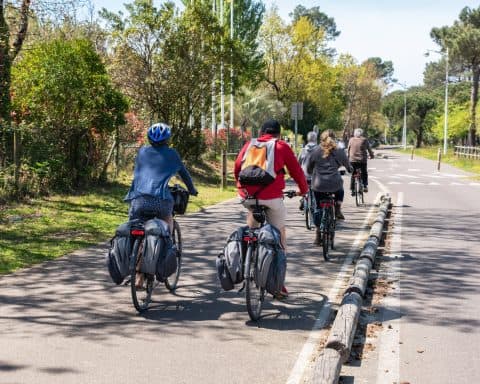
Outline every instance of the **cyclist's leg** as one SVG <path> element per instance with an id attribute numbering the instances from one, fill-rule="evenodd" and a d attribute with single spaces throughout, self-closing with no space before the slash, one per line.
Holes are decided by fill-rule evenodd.
<path id="1" fill-rule="evenodd" d="M 322 242 L 322 240 L 320 228 L 317 224 L 316 227 L 316 235 L 313 243 L 316 245 L 320 246 Z M 321 192 L 313 191 L 314 192 L 315 202 L 317 206 L 316 207 L 316 211 L 319 212 L 321 211 L 318 211 L 320 207 L 319 204 L 322 199 L 323 194 Z"/>
<path id="2" fill-rule="evenodd" d="M 335 192 L 335 204 L 336 218 L 339 220 L 344 220 L 345 218 L 342 211 L 341 210 L 341 206 L 343 202 L 344 196 L 344 190 L 342 187 L 341 189 Z"/>
<path id="3" fill-rule="evenodd" d="M 355 181 L 355 177 L 354 176 L 357 169 L 361 167 L 360 166 L 358 162 L 353 162 L 351 163 L 353 170 L 351 175 L 350 190 L 352 191 L 352 195 L 353 193 L 355 188 L 354 185 Z"/>
<path id="4" fill-rule="evenodd" d="M 285 225 L 286 221 L 286 208 L 284 203 L 283 198 L 274 198 L 276 199 L 259 200 L 259 204 L 268 207 L 268 209 L 266 212 L 266 218 L 268 223 L 276 227 L 280 231 L 281 235 L 281 241 L 282 245 L 286 253 L 287 245 L 287 241 Z"/>
<path id="5" fill-rule="evenodd" d="M 243 202 L 244 207 L 247 209 L 247 213 L 246 222 L 247 226 L 251 228 L 256 228 L 260 226 L 260 224 L 254 219 L 253 214 L 253 207 L 255 204 L 255 200 L 251 199 L 253 200 L 247 200 Z"/>
<path id="6" fill-rule="evenodd" d="M 360 164 L 360 166 L 362 174 L 362 182 L 365 188 L 366 187 L 368 186 L 368 171 L 367 162 L 365 161 Z"/>

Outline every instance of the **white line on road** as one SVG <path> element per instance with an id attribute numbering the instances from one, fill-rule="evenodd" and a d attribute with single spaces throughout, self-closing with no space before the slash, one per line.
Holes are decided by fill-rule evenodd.
<path id="1" fill-rule="evenodd" d="M 392 229 L 392 233 L 390 250 L 388 254 L 389 258 L 395 258 L 390 264 L 386 271 L 382 271 L 382 275 L 388 276 L 389 280 L 393 281 L 391 293 L 383 299 L 383 304 L 382 315 L 389 315 L 389 319 L 383 318 L 383 330 L 378 341 L 379 355 L 378 354 L 377 384 L 394 383 L 400 383 L 400 313 L 400 265 L 402 257 L 399 257 L 402 251 L 401 242 L 403 201 L 404 203 L 403 193 L 399 191 L 395 207 L 394 222 Z"/>
<path id="2" fill-rule="evenodd" d="M 410 182 L 407 184 L 414 185 L 424 185 L 424 183 L 418 182 Z"/>
<path id="3" fill-rule="evenodd" d="M 328 293 L 328 300 L 323 306 L 318 315 L 307 340 L 304 345 L 290 374 L 286 384 L 296 384 L 300 383 L 305 371 L 311 360 L 311 356 L 315 352 L 322 330 L 325 326 L 330 316 L 332 303 L 338 295 L 347 275 L 350 271 L 353 258 L 358 252 L 360 243 L 365 236 L 365 231 L 375 210 L 377 209 L 376 204 L 373 204 L 364 220 L 346 257 L 337 276 L 333 286 Z M 381 193 L 378 193 L 375 199 L 375 203 L 378 203 Z"/>

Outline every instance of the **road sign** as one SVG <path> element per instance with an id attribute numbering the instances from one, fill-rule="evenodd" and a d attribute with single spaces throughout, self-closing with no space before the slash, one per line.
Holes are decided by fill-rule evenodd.
<path id="1" fill-rule="evenodd" d="M 291 119 L 294 120 L 303 120 L 303 102 L 294 102 L 296 103 L 292 103 L 291 112 Z"/>

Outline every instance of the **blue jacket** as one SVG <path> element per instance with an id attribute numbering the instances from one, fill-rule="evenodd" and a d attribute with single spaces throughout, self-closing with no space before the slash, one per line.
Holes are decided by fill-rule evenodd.
<path id="1" fill-rule="evenodd" d="M 137 155 L 135 163 L 134 176 L 131 187 L 124 200 L 129 201 L 143 195 L 147 195 L 169 200 L 174 200 L 168 188 L 169 179 L 178 173 L 191 194 L 196 194 L 196 190 L 193 184 L 191 177 L 176 150 L 170 148 L 166 145 L 160 146 L 145 146 L 140 149 Z"/>

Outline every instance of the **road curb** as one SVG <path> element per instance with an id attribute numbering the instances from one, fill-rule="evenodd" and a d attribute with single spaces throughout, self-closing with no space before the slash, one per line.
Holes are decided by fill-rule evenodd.
<path id="1" fill-rule="evenodd" d="M 354 272 L 344 293 L 342 301 L 334 321 L 324 349 L 316 361 L 313 371 L 312 383 L 317 384 L 338 384 L 342 364 L 344 364 L 348 359 L 355 334 L 370 271 L 373 267 L 378 246 L 383 236 L 383 231 L 386 217 L 391 206 L 391 198 L 387 195 L 381 196 L 379 211 L 371 227 L 369 237 L 364 246 L 357 261 Z"/>

